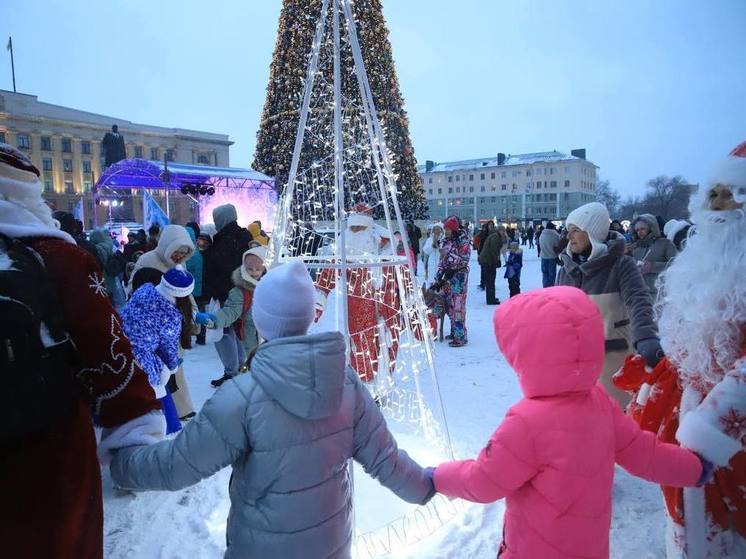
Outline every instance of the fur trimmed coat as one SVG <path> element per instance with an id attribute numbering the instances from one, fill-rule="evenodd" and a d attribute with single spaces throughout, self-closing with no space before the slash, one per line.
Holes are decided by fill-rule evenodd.
<path id="1" fill-rule="evenodd" d="M 123 331 L 120 318 L 110 303 L 102 273 L 93 256 L 53 231 L 42 231 L 21 235 L 41 257 L 61 302 L 67 330 L 77 349 L 77 372 L 82 396 L 75 414 L 61 420 L 50 430 L 24 443 L 22 447 L 3 449 L 0 464 L 0 493 L 7 513 L 0 527 L 4 556 L 53 559 L 103 558 L 103 512 L 100 468 L 93 425 L 94 420 L 109 433 L 127 430 L 127 426 L 150 417 L 159 418 L 162 432 L 162 415 L 150 413 L 162 408 L 148 382 L 147 376 L 134 360 L 130 343 Z M 139 436 L 129 439 L 140 444 L 156 439 L 151 436 Z M 11 228 L 0 224 L 0 231 L 12 234 Z"/>

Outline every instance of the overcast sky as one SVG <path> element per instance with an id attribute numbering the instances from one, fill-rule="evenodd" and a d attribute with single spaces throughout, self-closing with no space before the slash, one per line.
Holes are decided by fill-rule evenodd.
<path id="1" fill-rule="evenodd" d="M 660 174 L 680 174 L 694 183 L 704 180 L 711 164 L 746 137 L 746 0 L 653 1 L 383 0 L 400 81 L 410 118 L 412 138 L 418 160 L 446 161 L 516 153 L 585 147 L 602 175 L 624 194 L 642 192 L 646 180 Z M 282 0 L 124 0 L 0 0 L 2 44 L 13 35 L 18 90 L 45 101 L 149 124 L 226 133 L 236 142 L 230 153 L 233 167 L 251 164 Z M 9 54 L 4 49 L 0 55 L 0 88 L 12 89 Z"/>

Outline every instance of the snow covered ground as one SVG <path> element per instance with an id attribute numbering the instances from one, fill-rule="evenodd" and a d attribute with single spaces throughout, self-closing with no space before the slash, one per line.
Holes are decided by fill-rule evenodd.
<path id="1" fill-rule="evenodd" d="M 210 479 L 179 492 L 154 492 L 122 496 L 113 491 L 107 471 L 104 475 L 105 522 L 105 553 L 109 559 L 175 558 L 206 559 L 221 558 L 225 547 L 225 523 L 229 509 L 228 484 L 231 469 L 227 468 Z M 478 291 L 479 267 L 473 257 L 467 320 L 470 344 L 463 348 L 450 348 L 445 344 L 436 343 L 435 361 L 446 414 L 456 456 L 462 458 L 473 457 L 478 453 L 509 407 L 520 399 L 521 395 L 515 376 L 500 354 L 493 337 L 491 319 L 494 308 L 486 306 L 483 292 Z M 614 508 L 611 538 L 611 557 L 617 559 L 651 559 L 665 556 L 663 540 L 665 517 L 658 487 L 632 477 L 618 468 L 613 497 Z M 419 543 L 393 552 L 389 557 L 420 559 L 494 558 L 501 533 L 504 502 L 498 502 L 488 506 L 464 504 L 456 518 Z M 195 406 L 199 407 L 214 392 L 208 381 L 222 374 L 220 364 L 213 347 L 198 347 L 186 356 L 185 368 Z M 541 287 L 540 263 L 534 250 L 526 249 L 522 279 L 523 291 Z M 507 299 L 507 282 L 498 275 L 498 298 Z M 374 513 L 379 503 L 364 503 L 357 509 Z"/>

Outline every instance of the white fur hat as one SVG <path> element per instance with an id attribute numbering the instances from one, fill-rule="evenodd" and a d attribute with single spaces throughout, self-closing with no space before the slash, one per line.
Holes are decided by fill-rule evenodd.
<path id="1" fill-rule="evenodd" d="M 348 227 L 357 226 L 370 228 L 374 226 L 374 221 L 371 216 L 360 213 L 353 213 L 348 216 L 347 223 Z"/>
<path id="2" fill-rule="evenodd" d="M 709 180 L 710 185 L 721 184 L 731 186 L 733 197 L 737 202 L 742 203 L 746 202 L 746 140 L 731 151 L 729 155 L 715 166 Z"/>
<path id="3" fill-rule="evenodd" d="M 602 242 L 606 241 L 608 235 L 610 223 L 610 217 L 606 206 L 598 202 L 591 202 L 573 210 L 568 216 L 566 220 L 567 226 L 574 225 L 579 229 L 587 233 L 591 241 Z"/>

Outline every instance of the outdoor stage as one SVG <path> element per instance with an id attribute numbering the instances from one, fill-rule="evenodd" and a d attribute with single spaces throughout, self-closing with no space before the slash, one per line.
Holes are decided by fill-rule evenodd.
<path id="1" fill-rule="evenodd" d="M 212 223 L 212 210 L 221 204 L 231 203 L 236 207 L 240 225 L 245 226 L 255 220 L 260 220 L 265 230 L 273 225 L 278 198 L 274 179 L 251 169 L 217 167 L 135 159 L 127 159 L 110 166 L 102 175 L 94 187 L 93 191 L 96 203 L 108 207 L 108 221 L 144 223 L 143 200 L 147 193 L 156 201 L 172 222 L 182 224 L 193 221 L 203 224 Z"/>

